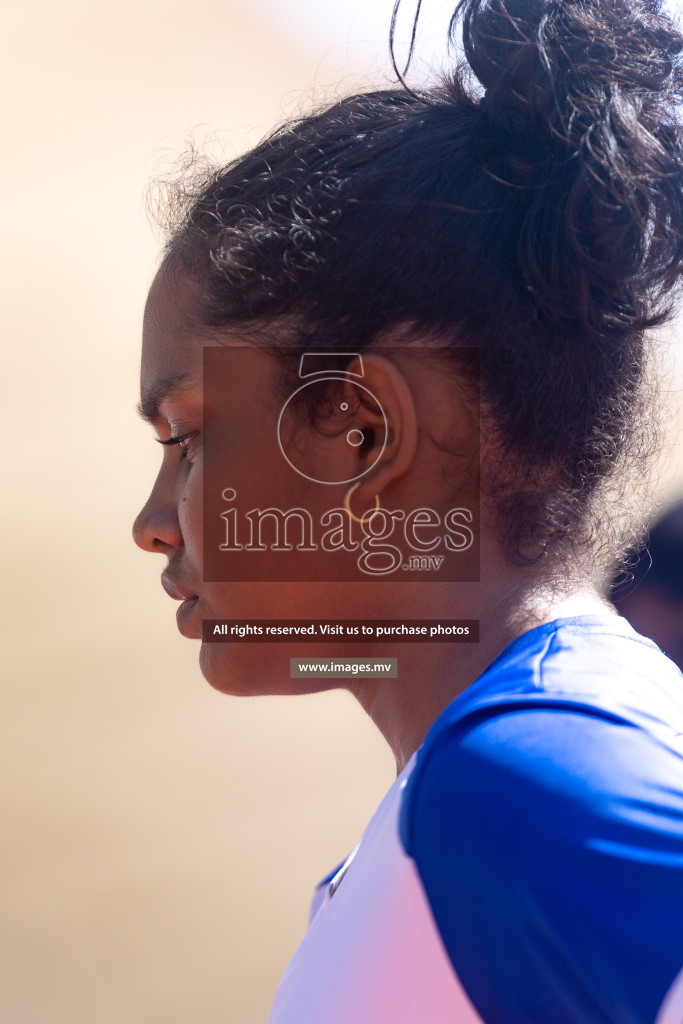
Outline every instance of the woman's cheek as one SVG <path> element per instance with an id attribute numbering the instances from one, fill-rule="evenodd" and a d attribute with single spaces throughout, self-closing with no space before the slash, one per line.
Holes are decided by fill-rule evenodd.
<path id="1" fill-rule="evenodd" d="M 203 525 L 203 493 L 201 467 L 195 464 L 191 468 L 180 496 L 178 513 L 185 546 L 189 554 L 197 554 L 201 557 L 202 547 Z"/>

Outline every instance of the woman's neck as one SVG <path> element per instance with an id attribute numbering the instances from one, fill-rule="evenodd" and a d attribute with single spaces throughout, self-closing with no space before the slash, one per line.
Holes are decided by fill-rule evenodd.
<path id="1" fill-rule="evenodd" d="M 475 643 L 409 643 L 376 645 L 376 657 L 392 656 L 398 659 L 398 679 L 355 680 L 349 687 L 392 748 L 399 773 L 422 742 L 430 726 L 452 701 L 479 677 L 491 662 L 518 636 L 538 626 L 558 618 L 585 614 L 614 613 L 613 609 L 590 584 L 567 595 L 537 586 L 529 587 L 522 594 L 518 587 L 505 587 L 502 577 L 498 577 L 494 586 L 481 583 L 426 586 L 423 598 L 416 602 L 414 594 L 406 594 L 400 609 L 382 610 L 386 618 L 414 618 L 407 608 L 420 606 L 422 618 L 479 620 L 479 641 Z"/>

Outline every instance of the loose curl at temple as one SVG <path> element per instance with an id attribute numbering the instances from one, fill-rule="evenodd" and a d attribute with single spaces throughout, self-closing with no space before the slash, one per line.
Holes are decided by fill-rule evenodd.
<path id="1" fill-rule="evenodd" d="M 495 441 L 482 465 L 482 487 L 497 509 L 497 526 L 511 559 L 536 561 L 568 546 L 599 542 L 601 559 L 612 562 L 623 542 L 628 499 L 655 445 L 648 394 L 646 333 L 669 318 L 683 257 L 683 144 L 676 106 L 681 97 L 683 37 L 655 0 L 460 0 L 451 21 L 450 37 L 462 39 L 466 61 L 428 90 L 396 88 L 354 95 L 280 127 L 250 152 L 222 168 L 189 170 L 168 191 L 166 259 L 201 281 L 198 323 L 212 328 L 238 324 L 241 330 L 281 325 L 283 373 L 291 373 L 288 348 L 361 349 L 387 337 L 415 338 L 447 345 L 454 375 L 472 372 L 461 350 L 479 347 L 483 425 Z"/>

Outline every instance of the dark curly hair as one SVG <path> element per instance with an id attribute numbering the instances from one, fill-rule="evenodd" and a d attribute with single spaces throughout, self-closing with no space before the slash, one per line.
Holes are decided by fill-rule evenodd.
<path id="1" fill-rule="evenodd" d="M 166 260 L 201 280 L 197 319 L 205 326 L 278 324 L 290 345 L 359 349 L 392 332 L 446 343 L 461 374 L 470 363 L 458 359 L 463 347 L 480 347 L 482 410 L 498 441 L 495 465 L 483 466 L 483 486 L 496 502 L 500 532 L 513 559 L 533 559 L 594 536 L 600 519 L 619 520 L 615 508 L 605 518 L 604 489 L 651 447 L 650 418 L 643 396 L 645 331 L 667 320 L 683 254 L 683 146 L 676 106 L 681 96 L 683 38 L 655 0 L 460 0 L 450 25 L 453 40 L 461 32 L 466 62 L 425 92 L 401 87 L 351 96 L 279 128 L 246 155 L 172 188 Z"/>

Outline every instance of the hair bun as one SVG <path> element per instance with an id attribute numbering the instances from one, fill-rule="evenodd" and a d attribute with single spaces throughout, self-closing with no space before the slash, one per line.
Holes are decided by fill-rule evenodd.
<path id="1" fill-rule="evenodd" d="M 683 146 L 675 112 L 683 81 L 681 63 L 682 37 L 657 0 L 460 0 L 451 22 L 451 40 L 460 23 L 466 60 L 482 88 L 478 107 L 488 128 L 480 140 L 484 166 L 511 187 L 534 186 L 518 199 L 527 211 L 520 233 L 519 261 L 522 274 L 546 314 L 566 323 L 592 308 L 593 328 L 603 337 L 614 327 L 646 325 L 644 304 L 670 288 L 678 277 L 683 250 Z M 593 300 L 598 292 L 602 297 L 600 314 Z M 624 292 L 633 300 L 624 304 Z"/>
<path id="2" fill-rule="evenodd" d="M 451 37 L 459 20 L 462 24 L 463 42 L 468 63 L 484 89 L 486 104 L 500 103 L 510 108 L 560 114 L 587 106 L 596 114 L 615 86 L 624 91 L 645 94 L 668 93 L 680 83 L 679 53 L 682 39 L 667 16 L 662 15 L 659 0 L 460 0 L 451 23 Z"/>

